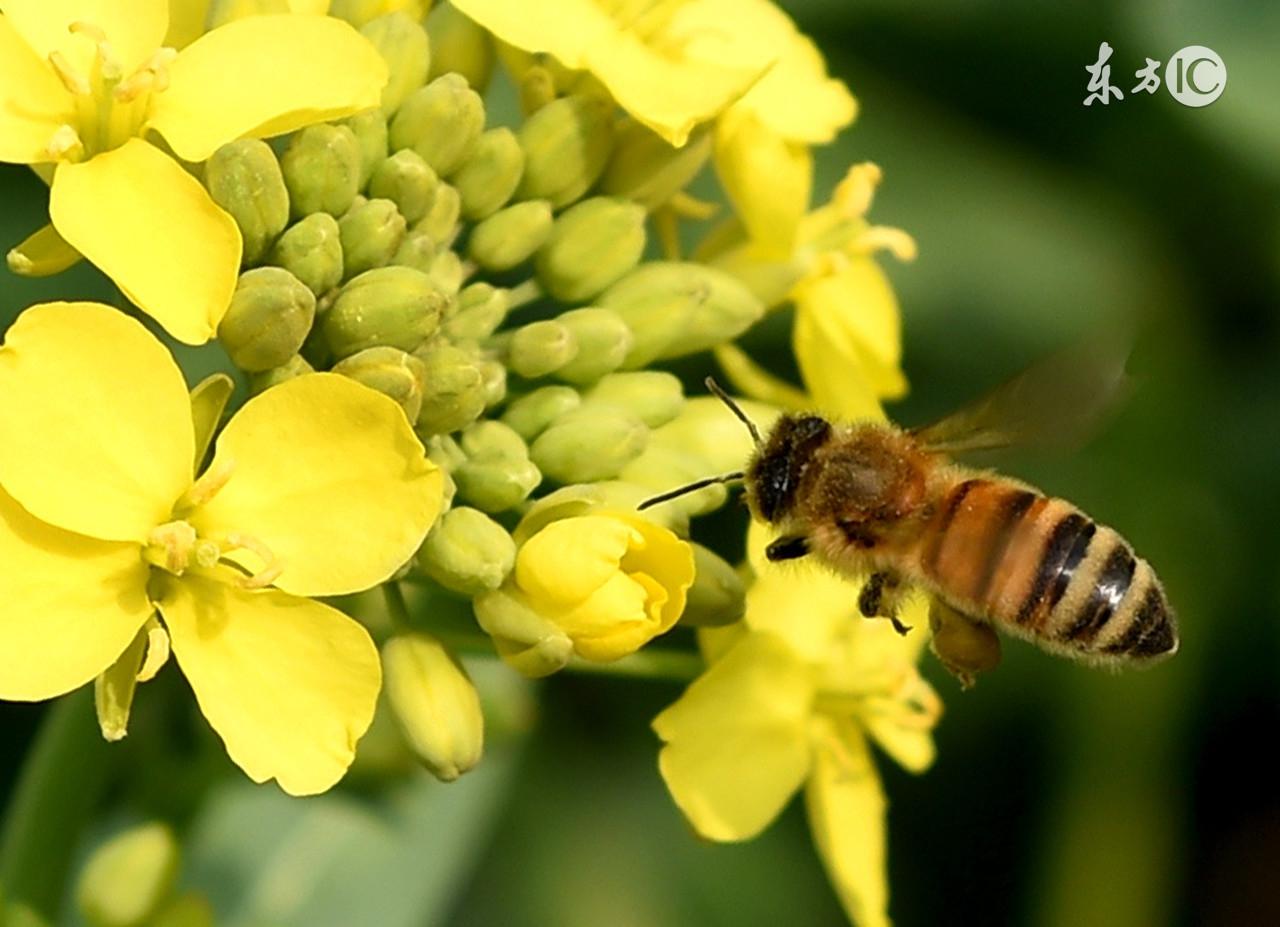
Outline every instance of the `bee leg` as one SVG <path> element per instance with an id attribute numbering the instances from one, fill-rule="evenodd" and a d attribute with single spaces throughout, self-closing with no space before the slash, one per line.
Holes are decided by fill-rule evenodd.
<path id="1" fill-rule="evenodd" d="M 934 597 L 930 605 L 929 620 L 932 631 L 931 649 L 946 669 L 959 680 L 963 689 L 971 688 L 976 679 L 976 674 L 990 670 L 999 664 L 1001 657 L 1001 646 L 999 638 L 991 627 L 964 614 Z"/>
<path id="2" fill-rule="evenodd" d="M 809 553 L 809 544 L 808 539 L 802 536 L 783 536 L 770 543 L 767 547 L 765 553 L 767 559 L 772 562 L 776 562 L 804 557 Z"/>
<path id="3" fill-rule="evenodd" d="M 868 618 L 887 617 L 895 629 L 901 636 L 906 634 L 912 629 L 897 617 L 898 606 L 902 587 L 901 578 L 894 573 L 886 571 L 878 571 L 871 574 L 860 593 L 858 602 L 859 610 L 863 616 Z"/>

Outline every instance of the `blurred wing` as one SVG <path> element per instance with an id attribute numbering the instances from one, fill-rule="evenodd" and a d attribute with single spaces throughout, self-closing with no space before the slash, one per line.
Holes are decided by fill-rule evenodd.
<path id="1" fill-rule="evenodd" d="M 909 431 L 929 449 L 949 453 L 992 450 L 1018 445 L 1068 447 L 1082 443 L 1105 415 L 1128 393 L 1130 382 L 1124 370 L 1131 342 L 1128 337 L 1116 337 L 1105 341 L 1095 340 L 1053 353 L 981 398 L 933 424 Z"/>

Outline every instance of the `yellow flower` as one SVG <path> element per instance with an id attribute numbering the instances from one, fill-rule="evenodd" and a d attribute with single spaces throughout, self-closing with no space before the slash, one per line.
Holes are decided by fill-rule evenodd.
<path id="1" fill-rule="evenodd" d="M 602 510 L 552 521 L 525 540 L 518 553 L 512 577 L 501 589 L 475 600 L 478 622 L 494 637 L 499 654 L 528 675 L 540 675 L 559 669 L 573 652 L 587 660 L 606 662 L 624 657 L 673 627 L 684 608 L 687 591 L 694 578 L 693 550 L 670 531 L 628 512 Z"/>
<path id="2" fill-rule="evenodd" d="M 659 756 L 660 771 L 675 801 L 701 836 L 720 842 L 753 838 L 774 819 L 803 786 L 810 826 L 819 854 L 850 918 L 861 927 L 887 924 L 885 799 L 867 744 L 872 740 L 908 771 L 921 772 L 931 764 L 935 752 L 930 731 L 940 712 L 939 700 L 914 666 L 926 638 L 923 600 L 912 603 L 904 617 L 915 628 L 904 639 L 885 621 L 865 620 L 857 612 L 858 587 L 812 565 L 773 566 L 764 558 L 765 530 L 754 525 L 749 541 L 750 562 L 755 574 L 742 627 L 700 632 L 711 666 L 653 725 L 664 744 Z"/>
<path id="3" fill-rule="evenodd" d="M 377 652 L 363 627 L 334 609 L 306 597 L 352 593 L 386 579 L 415 552 L 441 507 L 442 481 L 394 401 L 336 374 L 298 376 L 248 401 L 221 432 L 210 467 L 194 480 L 196 442 L 191 406 L 181 373 L 166 350 L 137 321 L 95 303 L 53 303 L 30 308 L 11 326 L 0 354 L 0 579 L 5 607 L 0 617 L 0 698 L 39 701 L 71 691 L 108 669 L 158 610 L 178 661 L 207 719 L 224 741 L 231 757 L 256 782 L 274 778 L 291 794 L 323 792 L 341 777 L 371 719 L 380 682 Z"/>
<path id="4" fill-rule="evenodd" d="M 49 214 L 56 234 L 42 229 L 9 254 L 9 266 L 20 273 L 49 273 L 65 267 L 77 253 L 94 262 L 136 304 L 182 341 L 202 344 L 213 335 L 233 292 L 241 258 L 241 237 L 234 222 L 175 158 L 143 138 L 154 131 L 180 160 L 200 163 L 224 143 L 243 136 L 266 137 L 377 106 L 387 70 L 376 50 L 347 24 L 329 18 L 296 14 L 252 17 L 215 29 L 178 52 L 162 46 L 170 15 L 165 0 L 112 4 L 75 0 L 54 4 L 30 0 L 4 0 L 0 17 L 0 161 L 33 165 L 51 182 Z"/>

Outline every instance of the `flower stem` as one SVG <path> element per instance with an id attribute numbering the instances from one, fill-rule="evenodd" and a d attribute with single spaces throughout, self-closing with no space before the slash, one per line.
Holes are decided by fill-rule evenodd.
<path id="1" fill-rule="evenodd" d="M 541 298 L 544 294 L 542 287 L 535 278 L 530 278 L 510 289 L 508 296 L 508 301 L 509 310 L 513 310 Z"/>

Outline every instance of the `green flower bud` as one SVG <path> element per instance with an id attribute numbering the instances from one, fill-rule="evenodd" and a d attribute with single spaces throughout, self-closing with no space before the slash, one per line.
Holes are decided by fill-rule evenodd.
<path id="1" fill-rule="evenodd" d="M 578 347 L 576 356 L 555 371 L 557 377 L 572 383 L 583 384 L 593 382 L 605 374 L 616 370 L 623 362 L 634 341 L 631 331 L 616 313 L 608 309 L 584 308 L 562 313 L 556 321 L 567 328 Z"/>
<path id="2" fill-rule="evenodd" d="M 513 401 L 502 414 L 501 421 L 518 433 L 526 442 L 534 439 L 553 422 L 580 405 L 581 398 L 577 391 L 567 386 L 553 385 L 539 388 Z"/>
<path id="3" fill-rule="evenodd" d="M 447 434 L 439 434 L 428 437 L 424 442 L 424 447 L 428 458 L 444 471 L 451 472 L 467 460 L 467 455 L 453 437 Z"/>
<path id="4" fill-rule="evenodd" d="M 436 245 L 426 233 L 412 232 L 405 237 L 393 256 L 391 263 L 400 266 L 411 267 L 429 275 L 437 257 Z"/>
<path id="5" fill-rule="evenodd" d="M 421 24 L 403 12 L 392 12 L 369 21 L 360 28 L 361 34 L 373 44 L 388 66 L 388 80 L 382 91 L 381 110 L 387 117 L 395 112 L 407 97 L 426 83 L 430 62 L 430 45 L 427 34 Z"/>
<path id="6" fill-rule="evenodd" d="M 545 475 L 562 484 L 583 483 L 609 479 L 619 474 L 626 464 L 643 452 L 648 442 L 649 430 L 639 419 L 612 407 L 597 407 L 583 406 L 556 420 L 534 440 L 530 448 L 530 458 Z"/>
<path id="7" fill-rule="evenodd" d="M 565 632 L 530 607 L 525 597 L 502 588 L 475 599 L 473 605 L 477 621 L 483 630 L 493 638 L 495 649 L 504 662 L 527 677 L 538 678 L 552 674 L 567 665 L 573 653 L 574 644 Z"/>
<path id="8" fill-rule="evenodd" d="M 472 155 L 485 123 L 485 110 L 480 96 L 468 86 L 465 78 L 457 74 L 445 74 L 407 96 L 390 123 L 390 141 L 392 150 L 412 147 L 441 176 L 449 176 Z"/>
<path id="9" fill-rule="evenodd" d="M 458 191 L 450 184 L 440 183 L 437 188 L 427 213 L 414 227 L 414 231 L 428 235 L 436 244 L 451 243 L 456 235 L 461 206 Z"/>
<path id="10" fill-rule="evenodd" d="M 361 153 L 360 179 L 359 184 L 361 191 L 367 186 L 377 165 L 388 157 L 388 129 L 386 119 L 380 109 L 370 109 L 347 118 L 342 124 L 349 128 L 355 136 Z"/>
<path id="11" fill-rule="evenodd" d="M 428 273 L 442 289 L 451 294 L 455 295 L 459 292 L 464 275 L 464 271 L 461 260 L 455 252 L 446 249 L 437 253 Z"/>
<path id="12" fill-rule="evenodd" d="M 602 96 L 572 95 L 552 101 L 531 115 L 519 130 L 519 140 L 526 156 L 525 170 L 516 194 L 521 199 L 548 199 L 557 210 L 579 199 L 598 179 L 606 164 L 612 148 L 614 103 Z"/>
<path id="13" fill-rule="evenodd" d="M 289 196 L 279 162 L 269 145 L 257 139 L 240 139 L 220 146 L 208 160 L 205 167 L 205 184 L 213 200 L 235 220 L 243 238 L 243 262 L 250 265 L 258 263 L 276 238 L 284 229 L 289 217 Z"/>
<path id="14" fill-rule="evenodd" d="M 134 827 L 119 834 L 97 848 L 90 857 L 78 880 L 75 895 L 77 906 L 84 918 L 94 927 L 137 927 L 153 915 L 171 892 L 177 875 L 179 859 L 178 844 L 168 827 L 158 822 Z"/>
<path id="15" fill-rule="evenodd" d="M 659 371 L 637 371 L 608 374 L 602 378 L 583 395 L 589 403 L 618 406 L 635 415 L 651 428 L 655 428 L 672 420 L 678 415 L 685 401 L 680 380 L 672 374 Z"/>
<path id="16" fill-rule="evenodd" d="M 518 89 L 520 107 L 526 117 L 535 113 L 557 98 L 559 91 L 556 77 L 550 68 L 539 65 L 528 66 L 519 76 Z M 550 64 L 554 64 L 554 59 L 544 56 L 538 56 Z M 534 56 L 529 56 L 531 61 Z"/>
<path id="17" fill-rule="evenodd" d="M 443 330 L 446 336 L 455 341 L 479 341 L 491 335 L 504 322 L 509 306 L 509 294 L 507 290 L 496 288 L 485 282 L 476 282 L 462 289 L 458 296 L 456 313 L 445 322 Z"/>
<path id="18" fill-rule="evenodd" d="M 560 369 L 578 354 L 578 344 L 569 328 L 557 320 L 543 320 L 520 327 L 512 333 L 508 343 L 508 365 L 512 371 L 523 377 L 536 378 Z"/>
<path id="19" fill-rule="evenodd" d="M 408 745 L 433 775 L 446 782 L 455 780 L 478 763 L 483 751 L 483 717 L 477 692 L 463 667 L 438 639 L 423 633 L 395 635 L 383 645 L 381 653 L 387 699 Z"/>
<path id="20" fill-rule="evenodd" d="M 508 425 L 497 421 L 482 421 L 468 427 L 460 437 L 459 446 L 468 459 L 521 459 L 528 457 L 528 447 L 523 438 Z"/>
<path id="21" fill-rule="evenodd" d="M 348 278 L 389 263 L 405 237 L 407 227 L 405 219 L 398 211 L 394 202 L 387 199 L 371 199 L 355 206 L 339 219 L 340 235 L 344 258 L 344 275 Z"/>
<path id="22" fill-rule="evenodd" d="M 687 594 L 686 606 L 679 621 L 685 625 L 701 627 L 723 626 L 740 620 L 745 612 L 745 586 L 738 572 L 726 561 L 702 545 L 690 542 L 694 555 L 695 579 Z"/>
<path id="23" fill-rule="evenodd" d="M 415 422 L 420 410 L 426 373 L 425 367 L 419 359 L 397 348 L 386 346 L 368 348 L 340 361 L 332 368 L 334 372 L 347 376 L 388 396 L 402 406 L 410 422 Z"/>
<path id="24" fill-rule="evenodd" d="M 252 395 L 256 395 L 274 386 L 300 375 L 315 372 L 314 368 L 301 355 L 294 355 L 281 365 L 263 371 L 252 373 L 249 378 L 249 390 Z"/>
<path id="25" fill-rule="evenodd" d="M 484 400 L 486 410 L 498 405 L 507 395 L 507 374 L 506 367 L 498 360 L 488 357 L 480 357 L 477 361 L 482 377 Z"/>
<path id="26" fill-rule="evenodd" d="M 538 278 L 549 294 L 561 302 L 574 303 L 591 299 L 635 267 L 643 254 L 646 238 L 644 226 L 646 215 L 641 205 L 611 197 L 594 197 L 570 207 L 556 219 L 547 242 L 538 252 L 535 264 Z"/>
<path id="27" fill-rule="evenodd" d="M 191 891 L 175 899 L 164 907 L 148 925 L 148 927 L 216 927 L 212 907 L 207 899 Z"/>
<path id="28" fill-rule="evenodd" d="M 612 156 L 600 182 L 601 192 L 631 200 L 651 210 L 663 204 L 692 181 L 706 163 L 711 153 L 711 132 L 705 129 L 695 131 L 683 147 L 674 147 L 644 125 L 633 121 L 621 130 Z"/>
<path id="29" fill-rule="evenodd" d="M 479 417 L 485 407 L 485 391 L 484 376 L 475 358 L 471 353 L 443 341 L 433 341 L 414 353 L 425 365 L 423 402 L 417 420 L 417 428 L 425 434 L 442 434 L 455 431 L 469 424 Z"/>
<path id="30" fill-rule="evenodd" d="M 416 223 L 426 215 L 434 199 L 439 180 L 434 170 L 412 149 L 403 149 L 378 163 L 371 176 L 368 189 L 370 196 L 392 200 L 407 222 Z"/>
<path id="31" fill-rule="evenodd" d="M 264 371 L 283 364 L 299 351 L 315 319 L 316 302 L 314 294 L 290 272 L 278 267 L 261 267 L 241 274 L 229 307 L 218 329 L 218 337 L 234 364 L 246 371 Z"/>
<path id="32" fill-rule="evenodd" d="M 492 513 L 503 511 L 521 503 L 541 483 L 541 474 L 528 457 L 527 448 L 518 434 L 501 422 L 487 421 L 472 426 L 462 436 L 461 445 L 468 458 L 454 473 L 460 495 L 481 510 Z"/>
<path id="33" fill-rule="evenodd" d="M 350 128 L 325 124 L 316 124 L 305 127 L 294 135 L 280 162 L 285 183 L 289 193 L 291 215 L 297 219 L 316 212 L 326 212 L 334 216 L 341 216 L 353 205 L 360 186 L 362 158 L 359 142 Z"/>
<path id="34" fill-rule="evenodd" d="M 483 93 L 492 75 L 495 55 L 492 38 L 488 32 L 460 11 L 451 2 L 434 5 L 427 17 L 425 25 L 434 52 L 431 62 L 431 78 L 452 72 L 461 74 L 470 86 Z"/>
<path id="35" fill-rule="evenodd" d="M 451 298 L 427 275 L 412 268 L 391 266 L 366 271 L 342 287 L 333 305 L 323 317 L 321 327 L 327 342 L 336 357 L 343 358 L 369 347 L 385 345 L 411 351 L 434 333 Z"/>
<path id="36" fill-rule="evenodd" d="M 330 291 L 341 282 L 344 268 L 340 229 L 337 219 L 327 213 L 319 212 L 308 216 L 286 229 L 277 241 L 271 253 L 270 261 L 292 273 L 318 297 Z"/>
<path id="37" fill-rule="evenodd" d="M 478 510 L 466 506 L 450 510 L 440 517 L 415 557 L 417 565 L 427 575 L 446 588 L 470 598 L 498 588 L 514 566 L 516 547 L 509 533 L 500 525 Z"/>
<path id="38" fill-rule="evenodd" d="M 510 206 L 495 213 L 477 224 L 472 230 L 468 245 L 468 254 L 479 266 L 492 271 L 506 271 L 526 261 L 543 245 L 551 233 L 553 218 L 551 204 L 545 200 L 531 200 Z"/>
<path id="39" fill-rule="evenodd" d="M 623 365 L 631 370 L 657 361 L 699 352 L 729 341 L 747 329 L 764 314 L 764 306 L 740 281 L 725 272 L 694 263 L 670 262 L 649 262 L 638 267 L 608 289 L 596 302 L 617 312 L 635 333 L 635 342 Z"/>
<path id="40" fill-rule="evenodd" d="M 473 221 L 487 217 L 505 205 L 514 193 L 522 175 L 524 166 L 524 153 L 514 134 L 506 126 L 483 132 L 474 151 L 453 177 L 453 184 L 459 191 L 463 216 Z"/>

